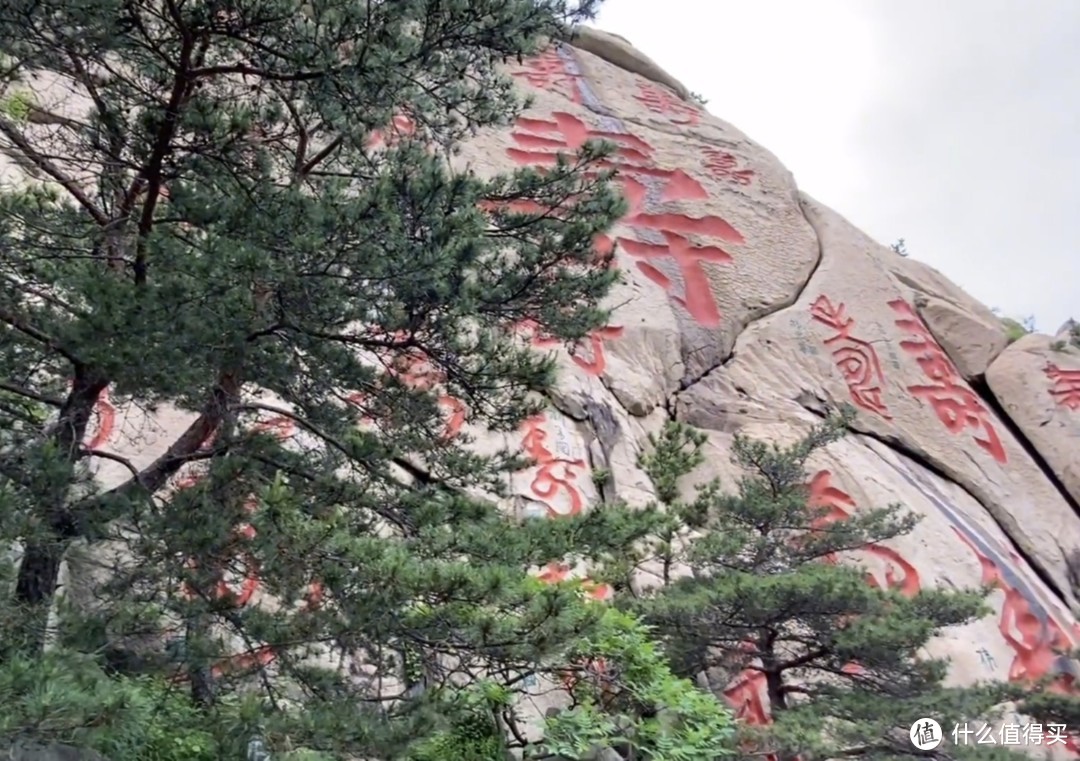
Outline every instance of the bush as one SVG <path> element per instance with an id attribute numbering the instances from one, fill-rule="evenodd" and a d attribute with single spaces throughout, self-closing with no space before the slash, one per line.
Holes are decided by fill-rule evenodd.
<path id="1" fill-rule="evenodd" d="M 32 660 L 15 656 L 0 665 L 0 734 L 1 738 L 27 737 L 70 744 L 77 747 L 94 749 L 111 759 L 149 761 L 215 761 L 223 757 L 219 744 L 207 722 L 207 717 L 192 704 L 183 688 L 147 678 L 113 678 L 106 674 L 91 657 L 64 651 L 53 651 Z"/>

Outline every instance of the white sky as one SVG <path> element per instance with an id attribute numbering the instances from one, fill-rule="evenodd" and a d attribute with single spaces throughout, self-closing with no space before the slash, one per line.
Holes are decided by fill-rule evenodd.
<path id="1" fill-rule="evenodd" d="M 709 99 L 708 109 L 775 154 L 794 173 L 798 186 L 885 244 L 903 237 L 912 257 L 935 266 L 985 304 L 1017 317 L 1033 315 L 1041 332 L 1054 332 L 1070 315 L 1080 319 L 1080 0 L 607 0 L 595 25 L 624 37 L 688 87 Z"/>

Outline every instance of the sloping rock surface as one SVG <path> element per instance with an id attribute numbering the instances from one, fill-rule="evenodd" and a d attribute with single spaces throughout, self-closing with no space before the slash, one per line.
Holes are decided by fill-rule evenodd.
<path id="1" fill-rule="evenodd" d="M 913 592 L 923 587 L 997 584 L 992 617 L 941 637 L 933 647 L 954 660 L 952 679 L 960 684 L 988 677 L 1020 679 L 1075 672 L 1053 649 L 1080 647 L 1074 589 L 1080 540 L 1080 353 L 1035 334 L 1006 347 L 1005 331 L 992 313 L 934 270 L 870 239 L 844 218 L 800 191 L 792 175 L 771 153 L 691 101 L 687 89 L 620 37 L 585 28 L 573 45 L 554 46 L 510 72 L 536 104 L 509 129 L 480 135 L 459 155 L 461 166 L 483 174 L 515 165 L 542 165 L 596 137 L 619 146 L 611 165 L 618 168 L 631 211 L 607 236 L 626 280 L 611 297 L 613 321 L 570 353 L 539 335 L 532 338 L 537 350 L 556 352 L 564 371 L 550 410 L 508 438 L 538 463 L 513 479 L 513 509 L 525 516 L 559 518 L 613 497 L 644 505 L 653 497 L 651 484 L 634 463 L 648 435 L 670 418 L 690 422 L 708 433 L 709 460 L 696 477 L 720 476 L 730 484 L 729 446 L 736 432 L 782 441 L 797 438 L 828 404 L 851 403 L 857 410 L 856 434 L 817 457 L 812 485 L 815 498 L 843 512 L 897 501 L 925 516 L 914 534 L 864 554 L 875 582 Z M 114 449 L 140 467 L 161 453 L 190 420 L 164 409 L 152 419 L 136 410 L 120 412 L 103 396 L 90 447 Z M 722 689 L 741 716 L 760 721 L 768 714 L 767 700 L 753 679 L 743 674 Z M 99 476 L 117 482 L 127 475 L 117 463 L 105 462 Z M 479 447 L 496 449 L 509 439 L 481 433 Z M 601 468 L 611 475 L 601 484 L 590 475 Z"/>

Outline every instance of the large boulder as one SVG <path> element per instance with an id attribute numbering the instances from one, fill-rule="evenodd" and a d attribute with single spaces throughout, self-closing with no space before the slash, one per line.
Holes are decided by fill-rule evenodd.
<path id="1" fill-rule="evenodd" d="M 631 211 L 607 235 L 616 263 L 627 276 L 612 297 L 612 323 L 570 351 L 541 335 L 531 336 L 536 350 L 555 352 L 563 372 L 550 409 L 512 434 L 473 432 L 481 450 L 514 443 L 537 464 L 513 478 L 507 507 L 525 518 L 559 519 L 615 497 L 643 505 L 653 498 L 652 486 L 635 462 L 648 437 L 672 418 L 695 424 L 708 436 L 709 458 L 697 477 L 732 477 L 728 464 L 734 433 L 790 441 L 828 406 L 847 401 L 857 409 L 856 434 L 816 458 L 812 483 L 814 497 L 844 512 L 897 501 L 925 517 L 913 534 L 864 554 L 875 583 L 912 591 L 926 587 L 995 584 L 992 617 L 939 637 L 932 648 L 953 658 L 952 682 L 969 683 L 992 676 L 1011 679 L 1073 674 L 1075 667 L 1054 650 L 1080 646 L 1074 590 L 1080 547 L 1080 473 L 1076 454 L 1080 425 L 1080 355 L 1060 338 L 1030 335 L 1006 348 L 1005 330 L 991 312 L 935 270 L 868 238 L 842 216 L 799 190 L 794 177 L 771 153 L 694 102 L 685 87 L 623 39 L 587 28 L 569 45 L 556 45 L 509 71 L 535 103 L 510 129 L 482 132 L 454 158 L 459 168 L 488 174 L 518 165 L 545 165 L 594 137 L 619 146 L 610 164 L 618 168 Z M 163 405 L 153 417 L 136 410 L 117 410 L 103 397 L 87 443 L 144 466 L 163 453 L 190 418 Z M 764 720 L 768 703 L 752 678 L 717 686 L 744 718 Z M 120 460 L 104 460 L 98 477 L 111 484 L 127 477 Z M 558 696 L 536 699 L 536 715 L 560 707 Z M 445 399 L 455 430 L 467 425 L 453 399 Z M 0 175 L 17 172 L 11 161 L 0 155 Z M 88 575 L 72 571 L 72 585 Z"/>
<path id="2" fill-rule="evenodd" d="M 1061 487 L 1071 499 L 1075 508 L 1080 499 L 1080 356 L 1080 350 L 1069 343 L 1069 326 L 1055 337 L 1036 334 L 1027 335 L 1013 343 L 990 366 L 985 377 L 990 389 L 1008 415 L 1047 467 L 1049 476 L 1058 479 Z"/>

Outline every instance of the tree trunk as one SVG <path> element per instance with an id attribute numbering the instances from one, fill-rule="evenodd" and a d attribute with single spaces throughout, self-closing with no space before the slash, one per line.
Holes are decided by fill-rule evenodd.
<path id="1" fill-rule="evenodd" d="M 23 619 L 18 625 L 23 633 L 19 647 L 26 653 L 40 652 L 45 645 L 50 611 L 57 586 L 60 568 L 67 542 L 32 542 L 26 546 L 19 568 L 15 592 L 16 600 L 22 604 Z"/>

